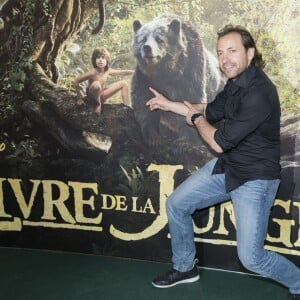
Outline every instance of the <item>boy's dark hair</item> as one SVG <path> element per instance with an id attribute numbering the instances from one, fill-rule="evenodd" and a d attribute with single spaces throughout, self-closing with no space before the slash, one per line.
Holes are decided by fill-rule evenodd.
<path id="1" fill-rule="evenodd" d="M 111 60 L 109 52 L 103 47 L 99 47 L 101 48 L 97 48 L 93 51 L 91 59 L 92 63 L 92 66 L 93 64 L 94 68 L 97 68 L 96 61 L 96 59 L 102 56 L 106 59 L 107 63 L 106 68 L 105 66 L 105 70 L 106 72 L 109 68 L 111 64 Z"/>
<path id="2" fill-rule="evenodd" d="M 222 37 L 230 33 L 237 33 L 241 35 L 243 45 L 247 51 L 250 48 L 254 48 L 254 56 L 251 62 L 251 65 L 253 65 L 261 69 L 265 66 L 265 62 L 262 58 L 262 54 L 257 50 L 255 42 L 249 31 L 244 28 L 244 27 L 240 26 L 226 25 L 226 26 L 219 31 L 218 30 L 217 36 L 218 34 L 218 40 Z"/>

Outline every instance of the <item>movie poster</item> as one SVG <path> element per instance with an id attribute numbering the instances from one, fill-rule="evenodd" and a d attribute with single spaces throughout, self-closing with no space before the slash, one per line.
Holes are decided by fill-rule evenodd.
<path id="1" fill-rule="evenodd" d="M 294 0 L 276 1 L 272 0 L 236 1 L 225 0 L 177 1 L 154 0 L 104 1 L 10 0 L 1 2 L 0 18 L 0 94 L 0 246 L 44 249 L 167 262 L 171 259 L 170 243 L 165 206 L 166 199 L 179 184 L 205 163 L 216 156 L 201 139 L 193 127 L 187 126 L 184 118 L 168 112 L 150 111 L 145 103 L 154 96 L 150 86 L 174 101 L 211 102 L 227 81 L 219 71 L 215 48 L 217 33 L 226 24 L 242 25 L 252 33 L 266 63 L 265 71 L 278 88 L 282 108 L 281 129 L 281 152 L 282 180 L 271 214 L 265 248 L 283 254 L 300 266 L 300 81 L 299 77 L 300 23 L 300 3 Z M 201 266 L 238 271 L 244 271 L 237 257 L 235 234 L 235 222 L 231 201 L 197 212 L 194 215 L 194 230 L 198 256 Z M 92 55 L 98 48 L 109 63 L 110 71 L 101 76 L 94 70 L 102 63 Z"/>

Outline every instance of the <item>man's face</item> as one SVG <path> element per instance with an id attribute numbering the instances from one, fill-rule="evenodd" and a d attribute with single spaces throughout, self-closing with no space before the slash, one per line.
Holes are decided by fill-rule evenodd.
<path id="1" fill-rule="evenodd" d="M 219 64 L 221 70 L 228 79 L 234 79 L 243 72 L 245 71 L 248 66 L 249 66 L 254 55 L 254 48 L 250 48 L 246 50 L 242 43 L 242 39 L 239 33 L 232 32 L 220 38 L 217 42 L 217 53 Z"/>

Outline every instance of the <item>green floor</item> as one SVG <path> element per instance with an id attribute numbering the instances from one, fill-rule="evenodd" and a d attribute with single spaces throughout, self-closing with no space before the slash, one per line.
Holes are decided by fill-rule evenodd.
<path id="1" fill-rule="evenodd" d="M 158 300 L 200 299 L 213 300 L 237 300 L 281 300 L 288 299 L 288 291 L 278 284 L 259 277 L 200 268 L 200 281 L 192 284 L 180 285 L 167 289 L 159 289 L 152 287 L 151 282 L 152 278 L 168 269 L 170 265 L 166 264 L 106 257 L 32 250 L 0 248 L 0 300 L 68 300 L 121 300 L 125 299 Z"/>

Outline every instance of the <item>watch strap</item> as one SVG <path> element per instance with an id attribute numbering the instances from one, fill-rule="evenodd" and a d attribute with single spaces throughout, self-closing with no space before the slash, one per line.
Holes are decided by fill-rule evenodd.
<path id="1" fill-rule="evenodd" d="M 194 126 L 195 124 L 195 122 L 198 117 L 202 116 L 204 115 L 200 113 L 196 113 L 191 116 L 191 121 Z"/>

